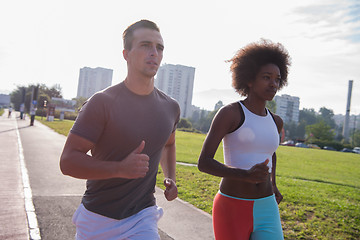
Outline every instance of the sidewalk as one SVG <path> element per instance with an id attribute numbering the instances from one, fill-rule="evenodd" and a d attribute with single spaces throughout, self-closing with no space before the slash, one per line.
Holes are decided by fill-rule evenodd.
<path id="1" fill-rule="evenodd" d="M 3 184 L 0 187 L 0 239 L 29 239 L 26 215 L 24 207 L 24 196 L 22 186 L 19 162 L 15 117 L 16 112 L 14 112 L 12 118 L 7 118 L 7 112 L 2 116 L 0 116 L 0 140 L 1 144 L 0 149 L 0 180 Z M 159 222 L 159 227 L 162 239 L 187 240 L 202 240 L 213 239 L 212 220 L 210 215 L 179 199 L 169 202 L 164 198 L 162 189 L 156 188 L 155 196 L 157 200 L 157 204 L 164 209 L 164 215 Z M 54 131 L 36 121 L 35 126 L 28 129 L 36 128 L 39 131 L 41 127 L 41 134 L 48 134 L 54 135 Z M 65 142 L 65 137 L 57 133 L 54 141 Z M 52 151 L 50 148 L 45 151 Z"/>
<path id="2" fill-rule="evenodd" d="M 24 240 L 29 239 L 27 217 L 24 206 L 24 196 L 20 168 L 20 162 L 18 154 L 18 140 L 17 136 L 15 118 L 13 113 L 11 118 L 8 118 L 8 112 L 6 111 L 0 118 L 0 198 L 0 239 L 13 239 Z"/>

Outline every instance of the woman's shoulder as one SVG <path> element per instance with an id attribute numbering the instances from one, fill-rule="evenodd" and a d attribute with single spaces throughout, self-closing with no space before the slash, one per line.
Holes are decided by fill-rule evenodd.
<path id="1" fill-rule="evenodd" d="M 241 105 L 237 102 L 233 102 L 226 105 L 220 108 L 216 115 L 216 119 L 222 123 L 220 124 L 224 124 L 229 127 L 228 132 L 231 132 L 235 130 L 239 127 L 239 124 L 243 121 L 244 117 L 242 111 Z"/>
<path id="2" fill-rule="evenodd" d="M 283 121 L 281 117 L 269 111 L 272 116 L 277 127 L 279 132 L 280 132 L 283 127 Z"/>

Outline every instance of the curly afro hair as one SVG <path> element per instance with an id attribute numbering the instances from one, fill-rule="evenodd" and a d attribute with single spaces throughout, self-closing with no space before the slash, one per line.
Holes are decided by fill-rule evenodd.
<path id="1" fill-rule="evenodd" d="M 246 96 L 248 95 L 249 91 L 248 83 L 254 81 L 258 72 L 259 72 L 261 67 L 268 64 L 274 64 L 278 66 L 280 70 L 281 78 L 279 88 L 280 89 L 287 84 L 288 68 L 291 64 L 291 59 L 288 52 L 281 43 L 274 43 L 269 40 L 262 39 L 258 42 L 251 43 L 246 46 L 238 51 L 233 58 L 227 61 L 231 63 L 230 69 L 232 73 L 232 85 L 237 92 L 241 95 Z"/>

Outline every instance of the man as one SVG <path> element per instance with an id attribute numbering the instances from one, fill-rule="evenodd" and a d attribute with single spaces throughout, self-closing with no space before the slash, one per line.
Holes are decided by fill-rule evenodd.
<path id="1" fill-rule="evenodd" d="M 141 20 L 128 27 L 123 34 L 124 45 L 123 56 L 127 62 L 128 74 L 124 81 L 95 94 L 86 102 L 80 111 L 76 121 L 68 136 L 60 161 L 60 167 L 63 174 L 82 179 L 87 179 L 87 189 L 83 197 L 82 202 L 73 217 L 73 221 L 77 228 L 76 239 L 159 239 L 157 222 L 162 215 L 162 209 L 157 207 L 153 196 L 159 161 L 165 176 L 165 197 L 170 201 L 177 197 L 177 188 L 175 182 L 176 157 L 175 152 L 175 129 L 179 120 L 180 112 L 178 103 L 154 87 L 154 77 L 160 65 L 163 56 L 164 44 L 159 29 L 155 23 L 147 20 Z M 91 149 L 91 156 L 86 153 Z"/>

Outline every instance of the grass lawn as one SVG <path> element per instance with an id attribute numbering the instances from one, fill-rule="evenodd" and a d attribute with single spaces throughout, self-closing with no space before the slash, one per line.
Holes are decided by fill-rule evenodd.
<path id="1" fill-rule="evenodd" d="M 360 154 L 346 153 L 313 149 L 307 149 L 292 147 L 280 146 L 277 152 L 278 159 L 277 168 L 277 186 L 285 198 L 279 206 L 284 231 L 285 239 L 360 239 Z M 180 198 L 211 214 L 213 196 L 218 192 L 219 178 L 199 172 L 196 167 L 177 165 L 177 182 Z M 181 132 L 176 133 L 177 151 L 177 162 L 196 163 L 201 150 L 205 135 L 201 134 Z M 45 124 L 55 129 L 66 136 L 74 121 L 56 121 L 52 122 L 41 121 Z M 223 162 L 222 151 L 222 145 L 216 154 L 216 159 Z M 162 179 L 160 176 L 157 183 L 159 187 L 163 188 Z M 159 171 L 161 177 L 162 173 L 160 169 Z"/>

